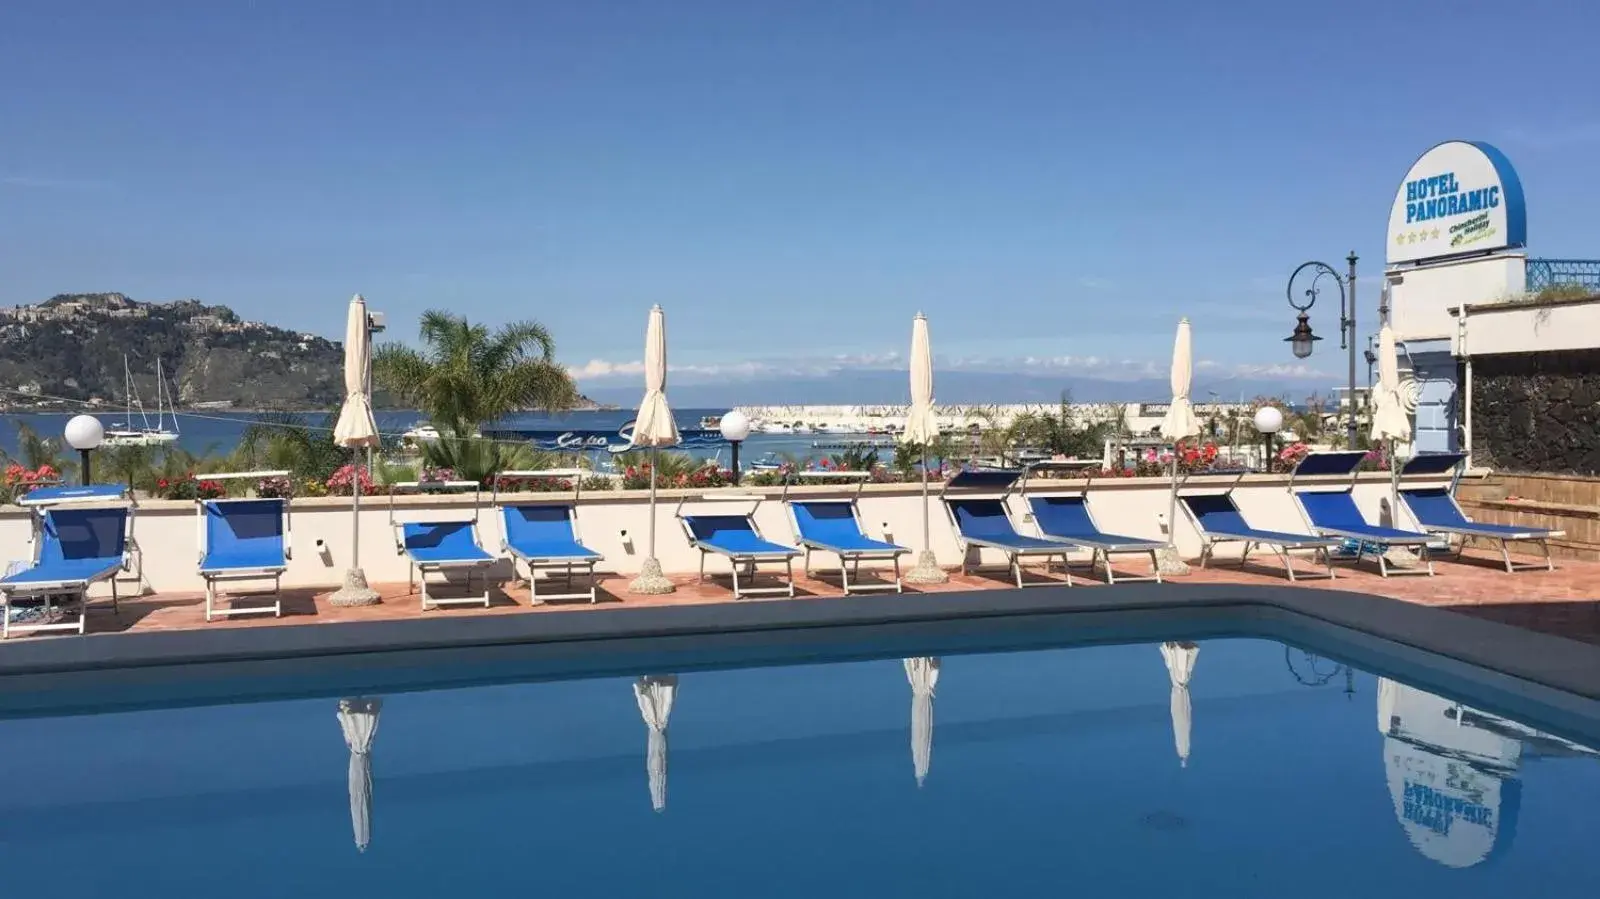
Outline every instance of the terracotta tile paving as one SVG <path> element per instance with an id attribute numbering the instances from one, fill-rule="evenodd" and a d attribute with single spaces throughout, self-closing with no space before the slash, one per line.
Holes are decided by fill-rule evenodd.
<path id="1" fill-rule="evenodd" d="M 1556 572 L 1530 571 L 1509 575 L 1499 568 L 1499 557 L 1469 555 L 1461 561 L 1436 561 L 1437 577 L 1399 576 L 1383 579 L 1373 570 L 1339 566 L 1337 581 L 1318 580 L 1297 584 L 1302 589 L 1334 588 L 1388 596 L 1600 645 L 1600 562 L 1562 561 Z M 527 586 L 520 583 L 493 590 L 490 608 L 463 606 L 422 612 L 419 599 L 402 584 L 376 585 L 385 602 L 377 606 L 338 609 L 327 602 L 330 590 L 291 589 L 284 592 L 284 617 L 252 616 L 204 622 L 202 594 L 168 594 L 123 600 L 116 616 L 98 610 L 89 617 L 92 632 L 106 632 L 228 627 L 303 626 L 319 622 L 419 618 L 444 615 L 541 614 L 641 606 L 715 603 L 733 601 L 725 580 L 696 584 L 694 575 L 675 576 L 678 592 L 660 598 L 628 595 L 626 577 L 603 578 L 599 603 L 560 601 L 529 607 Z M 1174 582 L 1284 585 L 1276 560 L 1253 562 L 1244 572 L 1228 561 L 1220 568 L 1194 569 Z M 1003 575 L 952 574 L 951 582 L 934 590 L 1011 589 Z M 804 577 L 798 581 L 797 597 L 837 598 L 842 594 L 835 583 Z M 1091 590 L 1100 580 L 1074 574 L 1075 583 Z M 1119 573 L 1142 574 L 1147 569 L 1135 564 L 1118 566 Z M 1040 569 L 1027 569 L 1031 581 L 1044 578 Z M 1059 581 L 1059 568 L 1048 577 Z M 440 588 L 439 596 L 453 595 Z M 241 596 L 240 606 L 251 601 Z"/>

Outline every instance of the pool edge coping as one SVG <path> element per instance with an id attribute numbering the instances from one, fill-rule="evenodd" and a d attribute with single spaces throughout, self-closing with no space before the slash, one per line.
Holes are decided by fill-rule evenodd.
<path id="1" fill-rule="evenodd" d="M 178 665 L 522 644 L 675 637 L 707 633 L 749 632 L 1094 612 L 1178 610 L 1222 606 L 1256 606 L 1279 610 L 1585 698 L 1600 700 L 1600 647 L 1442 609 L 1364 593 L 1290 586 L 1168 583 L 1119 585 L 1088 590 L 1064 586 L 912 594 L 766 600 L 640 608 L 585 609 L 553 614 L 437 617 L 428 619 L 340 622 L 260 628 L 227 628 L 40 638 L 0 647 L 0 677 L 105 671 Z"/>

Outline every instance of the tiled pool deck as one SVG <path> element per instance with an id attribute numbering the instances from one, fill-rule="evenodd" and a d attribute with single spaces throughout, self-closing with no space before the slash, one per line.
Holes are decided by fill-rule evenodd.
<path id="1" fill-rule="evenodd" d="M 1533 571 L 1506 574 L 1497 556 L 1468 554 L 1462 561 L 1437 561 L 1435 577 L 1409 575 L 1381 578 L 1375 571 L 1340 566 L 1337 580 L 1302 581 L 1293 586 L 1309 591 L 1321 588 L 1366 592 L 1600 645 L 1600 562 L 1562 561 L 1555 572 Z M 526 585 L 519 583 L 491 592 L 491 608 L 464 606 L 423 612 L 417 595 L 408 594 L 405 584 L 376 585 L 385 602 L 374 606 L 338 609 L 327 602 L 329 590 L 284 590 L 284 617 L 241 616 L 205 623 L 201 594 L 166 594 L 123 600 L 116 616 L 97 610 L 89 618 L 91 633 L 134 632 L 239 627 L 305 626 L 325 622 L 366 621 L 508 614 L 557 614 L 636 607 L 733 602 L 725 579 L 697 584 L 693 574 L 674 578 L 679 590 L 667 596 L 637 596 L 627 593 L 628 577 L 603 578 L 599 604 L 564 600 L 530 608 Z M 1242 571 L 1229 562 L 1223 568 L 1193 569 L 1173 583 L 1287 585 L 1280 568 L 1263 563 Z M 952 574 L 950 582 L 930 590 L 1012 589 L 1002 575 Z M 843 595 L 834 581 L 801 578 L 797 583 L 797 596 L 811 596 L 823 601 Z M 1102 586 L 1101 580 L 1074 573 L 1074 583 L 1086 590 Z M 1142 574 L 1146 568 L 1133 564 L 1118 566 L 1119 573 Z M 1028 569 L 1031 581 L 1043 581 L 1040 569 Z M 1059 567 L 1050 573 L 1050 581 L 1060 582 Z M 906 598 L 914 601 L 914 590 L 908 586 Z"/>

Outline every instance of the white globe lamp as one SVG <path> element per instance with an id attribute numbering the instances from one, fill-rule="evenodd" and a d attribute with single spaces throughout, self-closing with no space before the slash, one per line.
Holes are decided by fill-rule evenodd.
<path id="1" fill-rule="evenodd" d="M 92 479 L 90 452 L 103 444 L 104 430 L 99 420 L 94 416 L 84 414 L 75 416 L 66 423 L 63 435 L 68 445 L 80 452 L 82 483 L 86 485 L 90 484 Z"/>
<path id="2" fill-rule="evenodd" d="M 1263 437 L 1263 471 L 1270 471 L 1272 450 L 1275 435 L 1282 429 L 1284 421 L 1282 411 L 1274 406 L 1262 406 L 1255 411 L 1253 421 L 1255 428 Z"/>
<path id="3" fill-rule="evenodd" d="M 750 422 L 747 416 L 736 408 L 724 414 L 720 420 L 719 426 L 721 434 L 731 447 L 731 468 L 733 485 L 738 485 L 740 480 L 739 452 L 741 443 L 750 435 Z"/>

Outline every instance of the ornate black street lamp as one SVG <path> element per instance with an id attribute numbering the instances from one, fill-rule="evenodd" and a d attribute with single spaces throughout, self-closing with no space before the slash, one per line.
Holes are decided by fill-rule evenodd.
<path id="1" fill-rule="evenodd" d="M 1312 355 L 1314 342 L 1321 339 L 1312 332 L 1309 313 L 1320 294 L 1322 278 L 1330 278 L 1338 291 L 1340 306 L 1340 348 L 1348 350 L 1347 447 L 1354 450 L 1357 441 L 1356 376 L 1356 265 L 1358 258 L 1353 251 L 1347 258 L 1348 276 L 1342 276 L 1330 265 L 1317 261 L 1306 262 L 1294 269 L 1287 287 L 1288 302 L 1298 314 L 1296 324 L 1291 335 L 1286 340 L 1296 358 L 1305 359 Z"/>

